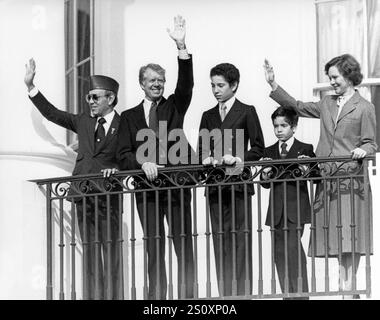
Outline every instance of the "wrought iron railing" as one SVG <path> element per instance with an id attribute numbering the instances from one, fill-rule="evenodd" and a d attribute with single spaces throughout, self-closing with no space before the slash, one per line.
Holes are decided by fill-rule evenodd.
<path id="1" fill-rule="evenodd" d="M 247 162 L 242 166 L 228 167 L 224 166 L 206 167 L 200 165 L 162 168 L 156 181 L 148 182 L 141 170 L 118 172 L 109 178 L 103 178 L 101 174 L 85 175 L 33 180 L 46 194 L 47 277 L 46 281 L 47 299 L 178 299 L 229 299 L 282 298 L 366 294 L 368 298 L 371 293 L 371 277 L 370 256 L 372 252 L 372 206 L 367 164 L 375 158 L 368 157 L 361 161 L 354 161 L 347 157 L 332 158 L 289 159 Z M 290 254 L 287 242 L 290 234 L 287 224 L 291 215 L 296 216 L 297 258 L 297 289 L 291 289 L 289 274 L 294 266 L 287 265 Z M 343 254 L 347 258 L 346 219 L 349 219 L 351 249 L 348 256 L 354 265 L 359 249 L 366 260 L 361 259 L 361 268 L 350 275 L 352 288 L 343 288 L 344 279 L 341 270 Z M 278 283 L 279 277 L 276 272 L 276 228 L 285 233 L 283 250 L 285 266 L 282 291 Z M 311 202 L 310 222 L 303 230 L 301 195 L 306 184 Z M 280 201 L 274 191 L 282 189 L 283 215 L 281 228 L 274 225 L 276 202 Z M 305 291 L 301 249 L 302 243 L 309 243 L 306 280 L 311 286 Z M 231 261 L 224 261 L 227 242 L 231 251 Z M 288 212 L 290 199 L 296 203 L 296 213 Z M 224 229 L 228 210 L 231 218 L 228 232 Z M 179 221 L 178 230 L 173 230 L 173 216 Z M 330 249 L 332 242 L 337 248 L 332 260 Z M 263 224 L 269 203 L 268 219 L 268 227 Z M 359 240 L 365 243 L 364 249 L 356 247 Z M 161 214 L 166 217 L 163 231 L 161 223 Z M 365 209 L 357 212 L 358 200 Z M 264 181 L 262 173 L 271 169 Z M 365 225 L 358 225 L 359 215 L 363 220 Z M 230 207 L 225 208 L 227 198 L 231 200 Z M 92 223 L 93 234 L 88 233 Z M 153 256 L 161 262 L 154 263 Z M 323 214 L 318 214 L 321 205 Z M 331 222 L 333 215 L 337 223 Z M 146 254 L 150 250 L 151 258 Z M 162 263 L 163 255 L 167 259 Z M 119 259 L 115 265 L 113 259 Z M 151 281 L 156 281 L 154 288 Z"/>

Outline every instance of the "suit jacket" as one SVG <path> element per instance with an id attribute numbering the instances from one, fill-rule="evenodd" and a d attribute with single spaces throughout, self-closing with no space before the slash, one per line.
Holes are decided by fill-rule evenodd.
<path id="1" fill-rule="evenodd" d="M 116 154 L 116 146 L 120 117 L 116 112 L 105 139 L 98 148 L 98 151 L 95 151 L 95 143 L 94 139 L 96 123 L 97 119 L 83 113 L 76 115 L 57 109 L 39 92 L 35 97 L 30 98 L 33 103 L 38 109 L 44 117 L 60 126 L 61 126 L 78 134 L 78 153 L 74 169 L 72 173 L 74 175 L 100 173 L 101 169 L 117 167 Z M 72 189 L 70 194 L 73 194 Z"/>
<path id="2" fill-rule="evenodd" d="M 243 103 L 236 99 L 230 110 L 227 114 L 223 122 L 222 122 L 219 111 L 219 104 L 211 109 L 203 113 L 199 129 L 200 133 L 198 144 L 198 151 L 201 164 L 205 158 L 211 156 L 217 159 L 226 154 L 240 157 L 244 161 L 253 161 L 258 160 L 262 157 L 264 146 L 264 140 L 259 120 L 254 106 L 250 106 Z M 211 135 L 210 140 L 204 138 L 201 130 L 210 132 L 215 129 L 220 134 Z M 253 185 L 249 184 L 248 189 L 250 194 L 254 194 Z M 242 191 L 244 186 L 240 185 L 236 188 L 236 191 Z M 216 192 L 215 188 L 210 188 L 210 193 Z"/>
<path id="3" fill-rule="evenodd" d="M 271 92 L 270 97 L 281 105 L 289 105 L 295 107 L 301 116 L 312 118 L 320 118 L 320 137 L 316 152 L 316 156 L 343 156 L 350 155 L 352 150 L 359 147 L 366 151 L 369 154 L 374 154 L 377 149 L 377 145 L 375 141 L 376 135 L 376 118 L 374 105 L 366 100 L 356 91 L 349 101 L 344 105 L 337 122 L 335 122 L 338 110 L 336 95 L 328 95 L 318 102 L 307 102 L 297 101 L 292 97 L 282 88 L 279 85 L 276 90 Z"/>
<path id="4" fill-rule="evenodd" d="M 276 226 L 280 221 L 284 213 L 284 182 L 279 182 L 277 183 L 273 183 L 273 190 L 270 191 L 269 203 L 266 221 L 265 224 L 271 227 L 271 214 L 272 208 L 270 199 L 273 195 L 274 213 L 274 222 L 273 226 Z M 300 212 L 300 224 L 310 223 L 311 219 L 311 214 L 310 203 L 306 181 L 299 181 L 299 188 Z M 287 182 L 286 187 L 287 217 L 292 223 L 297 223 L 297 185 L 295 181 L 293 182 Z M 303 143 L 294 138 L 294 142 L 285 159 L 294 159 L 301 155 L 305 155 L 311 157 L 315 157 L 313 150 L 313 146 L 310 144 Z M 276 143 L 264 149 L 264 157 L 268 157 L 274 159 L 281 159 L 279 148 L 279 142 Z M 293 176 L 289 173 L 298 168 L 298 165 L 293 165 L 285 164 L 286 171 L 290 172 L 280 176 L 279 179 L 288 179 Z M 265 188 L 270 188 L 270 183 L 261 185 Z M 277 165 L 277 169 L 282 172 L 281 166 Z M 317 175 L 315 173 L 311 175 Z"/>
<path id="5" fill-rule="evenodd" d="M 135 107 L 122 112 L 117 147 L 117 155 L 120 167 L 123 170 L 139 169 L 145 161 L 153 162 L 167 166 L 191 164 L 191 160 L 196 158 L 195 153 L 188 142 L 183 130 L 183 124 L 185 115 L 191 102 L 193 85 L 193 75 L 192 58 L 188 59 L 178 59 L 179 69 L 178 78 L 175 92 L 166 99 L 163 97 L 158 106 L 157 113 L 159 121 L 166 121 L 167 127 L 167 132 L 161 132 L 159 137 L 154 136 L 153 147 L 156 151 L 151 158 L 142 160 L 142 155 L 140 151 L 146 141 L 139 136 L 144 128 L 152 134 L 146 122 L 143 105 L 143 101 Z M 168 135 L 170 139 L 170 133 L 175 133 L 180 135 L 182 152 L 170 155 L 169 152 L 176 143 L 176 141 L 168 141 Z"/>

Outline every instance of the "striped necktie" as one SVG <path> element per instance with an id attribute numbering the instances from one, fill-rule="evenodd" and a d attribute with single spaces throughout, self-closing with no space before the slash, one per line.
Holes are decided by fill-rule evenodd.
<path id="1" fill-rule="evenodd" d="M 158 135 L 159 123 L 158 124 L 157 109 L 157 103 L 153 101 L 150 108 L 149 115 L 149 128 L 153 130 L 154 131 L 156 135 Z"/>
<path id="2" fill-rule="evenodd" d="M 286 149 L 287 145 L 285 142 L 281 144 L 281 152 L 280 154 L 281 158 L 285 158 L 286 157 L 288 153 Z"/>

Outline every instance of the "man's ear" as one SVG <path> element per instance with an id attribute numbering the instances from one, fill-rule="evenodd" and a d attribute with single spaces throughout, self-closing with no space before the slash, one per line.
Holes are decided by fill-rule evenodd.
<path id="1" fill-rule="evenodd" d="M 114 102 L 116 98 L 117 97 L 113 94 L 110 94 L 108 97 L 108 103 L 111 107 Z"/>
<path id="2" fill-rule="evenodd" d="M 296 125 L 292 126 L 293 135 L 295 133 L 297 129 L 297 125 Z"/>
<path id="3" fill-rule="evenodd" d="M 238 85 L 239 84 L 236 80 L 233 84 L 232 82 L 231 88 L 234 93 L 237 91 Z"/>

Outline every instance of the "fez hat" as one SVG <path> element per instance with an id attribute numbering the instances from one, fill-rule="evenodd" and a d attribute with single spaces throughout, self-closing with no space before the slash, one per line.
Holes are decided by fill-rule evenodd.
<path id="1" fill-rule="evenodd" d="M 100 75 L 93 75 L 91 76 L 90 77 L 90 90 L 99 89 L 101 89 L 111 91 L 115 93 L 115 95 L 117 95 L 119 87 L 119 83 L 115 80 L 112 78 L 106 76 Z"/>

